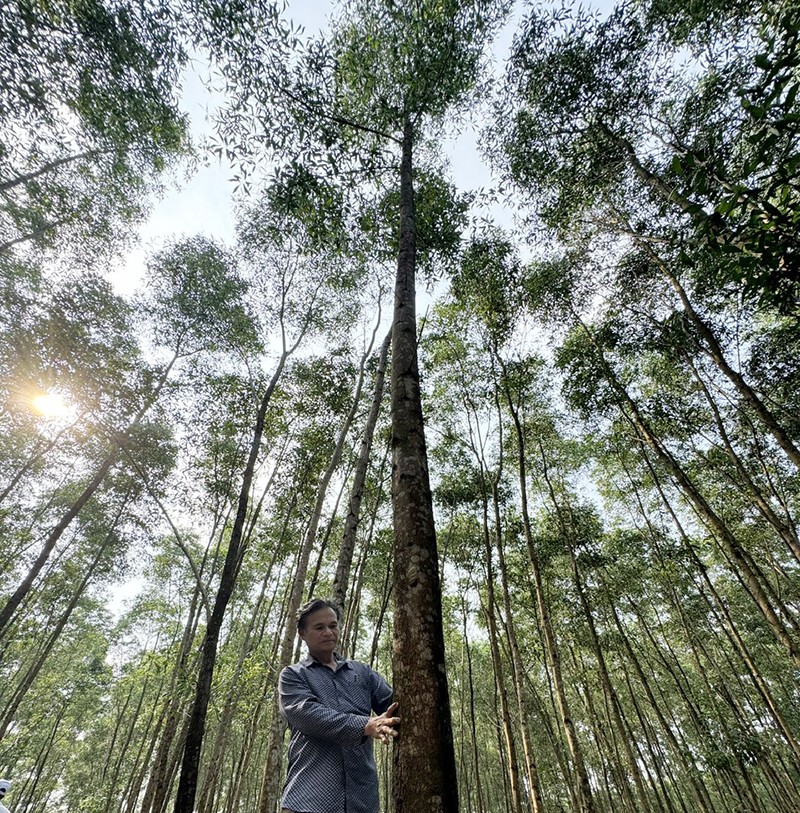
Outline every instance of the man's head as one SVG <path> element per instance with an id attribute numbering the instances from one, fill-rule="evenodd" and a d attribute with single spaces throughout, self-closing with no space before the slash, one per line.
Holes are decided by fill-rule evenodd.
<path id="1" fill-rule="evenodd" d="M 313 598 L 298 609 L 296 616 L 298 633 L 302 633 L 306 627 L 307 621 L 309 616 L 318 611 L 327 608 L 333 610 L 336 616 L 337 621 L 340 620 L 340 612 L 337 606 L 329 600 L 317 598 Z"/>
<path id="2" fill-rule="evenodd" d="M 297 616 L 298 634 L 307 646 L 309 654 L 318 661 L 327 664 L 335 662 L 334 653 L 339 639 L 339 611 L 337 606 L 330 601 L 319 599 L 313 599 L 299 609 Z"/>

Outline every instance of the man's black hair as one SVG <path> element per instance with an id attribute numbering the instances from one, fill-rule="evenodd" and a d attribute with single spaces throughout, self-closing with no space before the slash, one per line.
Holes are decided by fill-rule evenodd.
<path id="1" fill-rule="evenodd" d="M 340 621 L 340 611 L 337 605 L 329 600 L 317 598 L 313 598 L 298 609 L 296 616 L 297 628 L 298 632 L 302 632 L 305 627 L 306 618 L 310 615 L 322 609 L 329 608 L 335 611 L 337 621 Z"/>

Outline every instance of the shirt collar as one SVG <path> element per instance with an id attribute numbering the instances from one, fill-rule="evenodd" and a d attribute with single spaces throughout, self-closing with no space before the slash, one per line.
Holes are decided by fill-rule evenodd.
<path id="1" fill-rule="evenodd" d="M 351 663 L 349 659 L 344 658 L 338 653 L 334 652 L 334 657 L 338 664 L 338 668 L 351 668 Z M 307 668 L 315 665 L 323 666 L 323 664 L 311 656 L 309 655 L 298 663 Z"/>

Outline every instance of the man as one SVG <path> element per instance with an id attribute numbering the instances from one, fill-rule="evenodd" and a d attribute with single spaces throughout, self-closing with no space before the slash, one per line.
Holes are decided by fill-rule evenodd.
<path id="1" fill-rule="evenodd" d="M 342 658 L 336 651 L 339 635 L 339 612 L 337 606 L 327 600 L 313 599 L 299 609 L 297 616 L 298 634 L 308 648 L 308 657 L 282 670 L 279 681 L 279 707 L 291 730 L 287 776 L 282 799 L 283 813 L 377 813 L 379 804 L 377 774 L 372 751 L 372 739 L 387 742 L 397 734 L 398 717 L 392 716 L 398 704 L 392 701 L 392 689 L 381 676 L 365 664 Z"/>

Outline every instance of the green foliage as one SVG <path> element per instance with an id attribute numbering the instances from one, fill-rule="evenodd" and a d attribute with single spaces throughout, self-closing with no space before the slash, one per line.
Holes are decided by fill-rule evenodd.
<path id="1" fill-rule="evenodd" d="M 757 325 L 753 335 L 752 346 L 748 363 L 748 372 L 760 389 L 768 390 L 783 420 L 788 426 L 795 437 L 798 433 L 800 416 L 800 405 L 797 400 L 800 395 L 800 370 L 798 370 L 797 359 L 800 355 L 800 338 L 794 320 L 786 318 L 767 319 Z"/>
<path id="2" fill-rule="evenodd" d="M 291 162 L 288 166 L 278 169 L 274 181 L 269 187 L 267 193 L 270 208 L 279 215 L 296 222 L 304 228 L 312 251 L 342 251 L 346 245 L 345 230 L 345 202 L 342 190 L 333 184 L 319 178 L 298 162 Z M 275 229 L 286 228 L 286 221 L 280 225 L 277 221 L 271 228 Z M 277 234 L 272 238 L 277 240 Z"/>
<path id="3" fill-rule="evenodd" d="M 798 120 L 795 111 L 798 60 L 797 13 L 791 4 L 703 3 L 690 6 L 660 2 L 621 6 L 604 20 L 592 19 L 582 12 L 533 10 L 517 38 L 508 76 L 516 91 L 497 111 L 499 126 L 489 140 L 502 151 L 505 171 L 537 204 L 538 214 L 561 235 L 573 239 L 583 231 L 650 235 L 660 240 L 681 237 L 671 255 L 707 288 L 734 287 L 764 306 L 795 312 L 797 305 Z M 727 27 L 733 21 L 748 24 L 747 36 L 736 44 Z M 688 65 L 676 68 L 682 47 L 690 47 Z"/>
<path id="4" fill-rule="evenodd" d="M 417 241 L 417 264 L 423 276 L 432 282 L 442 277 L 445 271 L 454 264 L 460 247 L 462 233 L 466 223 L 467 203 L 465 195 L 458 193 L 454 186 L 438 173 L 421 170 L 415 174 L 415 217 Z M 366 234 L 375 238 L 378 255 L 388 261 L 395 260 L 399 247 L 399 236 L 396 223 L 400 205 L 400 196 L 398 187 L 393 187 L 380 198 L 376 206 L 366 210 L 360 219 L 360 225 Z"/>
<path id="5" fill-rule="evenodd" d="M 438 533 L 449 680 L 462 799 L 469 810 L 511 810 L 507 737 L 515 744 L 525 807 L 532 806 L 524 754 L 534 756 L 545 811 L 572 811 L 575 762 L 558 704 L 565 701 L 588 769 L 596 813 L 633 809 L 785 812 L 798 807 L 800 714 L 796 664 L 753 594 L 758 586 L 791 639 L 798 638 L 798 470 L 757 407 L 759 399 L 790 440 L 798 437 L 798 343 L 795 312 L 797 36 L 793 5 L 711 1 L 625 3 L 607 18 L 567 8 L 529 11 L 515 44 L 494 145 L 505 172 L 538 211 L 505 233 L 486 225 L 462 246 L 466 201 L 439 170 L 429 134 L 448 135 L 452 114 L 469 113 L 486 43 L 507 4 L 357 1 L 342 5 L 333 36 L 306 43 L 271 2 L 201 3 L 184 23 L 213 53 L 231 96 L 219 119 L 221 155 L 248 167 L 238 192 L 253 191 L 264 167 L 278 167 L 269 184 L 243 203 L 236 245 L 227 248 L 204 238 L 177 239 L 149 260 L 148 290 L 128 303 L 116 296 L 89 259 L 63 270 L 7 250 L 0 275 L 0 558 L 3 598 L 22 580 L 45 539 L 118 441 L 120 458 L 65 532 L 9 627 L 0 631 L 0 774 L 22 779 L 10 796 L 13 809 L 106 811 L 139 808 L 169 737 L 168 773 L 178 752 L 212 597 L 218 586 L 257 410 L 279 358 L 286 361 L 267 411 L 236 584 L 220 637 L 200 778 L 203 810 L 256 809 L 274 704 L 275 654 L 283 634 L 288 591 L 316 491 L 350 401 L 376 280 L 397 252 L 396 146 L 408 113 L 414 130 L 420 265 L 434 282 L 447 270 L 452 289 L 435 298 L 421 335 L 424 402 Z M 44 121 L 55 94 L 67 99 L 40 131 L 45 142 L 68 111 L 72 144 L 108 148 L 4 190 L 7 221 L 45 223 L 57 211 L 94 212 L 69 194 L 104 178 L 92 207 L 132 216 L 166 153 L 181 149 L 180 120 L 157 137 L 146 122 L 162 102 L 169 119 L 182 5 L 57 3 L 4 7 L 1 25 L 26 11 L 31 28 L 0 27 L 4 42 L 27 47 L 35 72 L 6 75 L 20 49 L 0 54 L 1 106 L 29 84 L 32 128 Z M 357 656 L 391 671 L 392 518 L 388 495 L 390 433 L 382 415 L 367 480 L 348 597 L 349 642 Z M 310 568 L 317 593 L 331 587 L 366 397 L 328 494 Z M 36 416 L 29 409 L 33 388 L 62 391 L 76 410 L 66 418 Z M 541 244 L 546 231 L 522 232 L 541 215 L 563 244 Z M 687 482 L 723 523 L 711 524 Z M 31 172 L 64 152 L 37 153 Z M 104 241 L 109 220 L 87 221 Z M 509 698 L 509 720 L 500 714 L 500 689 Z"/>
<path id="6" fill-rule="evenodd" d="M 753 20 L 766 5 L 760 0 L 734 0 L 730 2 L 719 0 L 696 0 L 692 3 L 676 2 L 672 0 L 648 0 L 639 4 L 645 13 L 645 19 L 648 27 L 677 45 L 687 44 L 697 47 L 714 40 L 732 30 L 739 30 L 752 23 Z"/>
<path id="7" fill-rule="evenodd" d="M 34 241 L 40 245 L 53 245 L 57 237 L 73 237 L 85 250 L 102 250 L 102 242 L 119 236 L 120 223 L 142 216 L 144 191 L 170 160 L 184 150 L 186 138 L 184 117 L 178 112 L 175 87 L 184 56 L 178 24 L 178 7 L 161 1 L 109 3 L 98 0 L 42 3 L 12 0 L 0 11 L 0 119 L 4 136 L 0 142 L 0 241 L 3 251 L 20 242 Z"/>
<path id="8" fill-rule="evenodd" d="M 663 68 L 648 43 L 637 19 L 622 6 L 603 21 L 581 8 L 572 13 L 564 7 L 551 11 L 535 9 L 526 18 L 514 44 L 508 78 L 516 93 L 503 100 L 495 115 L 502 124 L 489 138 L 492 145 L 505 153 L 509 175 L 524 189 L 532 191 L 540 202 L 539 211 L 545 221 L 559 228 L 567 228 L 579 213 L 602 201 L 606 192 L 619 184 L 624 175 L 624 145 L 611 135 L 626 137 L 641 131 L 648 106 L 652 103 L 653 93 L 648 84 L 648 71 Z"/>
<path id="9" fill-rule="evenodd" d="M 120 394 L 126 380 L 134 371 L 138 351 L 133 330 L 131 307 L 114 293 L 109 283 L 96 273 L 69 273 L 42 278 L 36 269 L 18 267 L 21 273 L 12 273 L 5 277 L 8 310 L 2 324 L 4 336 L 1 366 L 7 397 L 14 395 L 16 409 L 21 411 L 34 395 L 53 390 L 68 394 L 84 409 L 99 409 L 110 398 Z"/>
<path id="10" fill-rule="evenodd" d="M 474 86 L 487 41 L 506 15 L 509 4 L 505 2 L 447 0 L 427 3 L 395 2 L 368 3 L 363 0 L 351 0 L 342 6 L 333 42 L 336 61 L 337 100 L 345 117 L 355 116 L 383 130 L 396 130 L 406 116 L 425 116 L 435 121 L 464 104 Z"/>
<path id="11" fill-rule="evenodd" d="M 477 316 L 485 326 L 492 341 L 501 345 L 508 340 L 515 324 L 518 308 L 518 289 L 520 273 L 519 261 L 513 248 L 502 233 L 491 232 L 473 239 L 462 254 L 461 262 L 452 279 L 452 291 L 455 298 Z"/>
<path id="12" fill-rule="evenodd" d="M 759 51 L 744 70 L 723 81 L 718 79 L 720 90 L 710 102 L 715 108 L 738 101 L 741 110 L 732 112 L 717 126 L 730 128 L 733 120 L 739 132 L 734 140 L 729 133 L 698 130 L 697 140 L 673 158 L 672 167 L 683 187 L 707 208 L 713 208 L 712 217 L 699 221 L 700 236 L 729 258 L 715 283 L 735 282 L 745 294 L 761 302 L 791 312 L 798 304 L 797 229 L 800 207 L 797 179 L 800 166 L 800 123 L 796 111 L 800 57 L 797 10 L 778 6 L 765 15 Z M 703 110 L 690 109 L 686 115 L 696 120 Z"/>
<path id="13" fill-rule="evenodd" d="M 224 249 L 205 238 L 195 237 L 168 246 L 150 259 L 148 266 L 149 310 L 160 343 L 180 354 L 192 353 L 201 347 L 211 350 L 234 348 L 251 352 L 260 346 L 250 315 L 243 302 L 248 286 L 238 273 L 233 258 Z"/>

